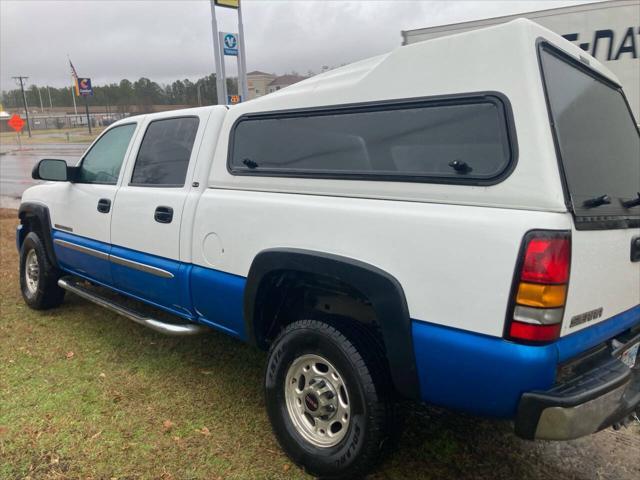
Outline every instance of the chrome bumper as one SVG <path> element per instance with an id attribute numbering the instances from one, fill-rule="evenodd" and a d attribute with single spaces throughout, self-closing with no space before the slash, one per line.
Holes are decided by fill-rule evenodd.
<path id="1" fill-rule="evenodd" d="M 590 371 L 566 383 L 558 385 L 546 392 L 530 392 L 522 395 L 515 423 L 516 434 L 525 439 L 568 440 L 591 434 L 611 426 L 626 423 L 631 416 L 640 415 L 640 362 L 637 361 L 635 367 L 631 369 L 616 357 Z"/>

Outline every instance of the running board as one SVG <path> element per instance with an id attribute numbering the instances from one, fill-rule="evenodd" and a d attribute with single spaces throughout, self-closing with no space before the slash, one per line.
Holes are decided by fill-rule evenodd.
<path id="1" fill-rule="evenodd" d="M 207 327 L 193 323 L 174 324 L 147 317 L 126 306 L 122 305 L 95 292 L 79 284 L 73 278 L 65 277 L 58 280 L 58 285 L 62 288 L 96 304 L 108 309 L 125 317 L 139 324 L 156 331 L 167 335 L 178 336 L 185 336 L 194 335 L 210 331 Z"/>

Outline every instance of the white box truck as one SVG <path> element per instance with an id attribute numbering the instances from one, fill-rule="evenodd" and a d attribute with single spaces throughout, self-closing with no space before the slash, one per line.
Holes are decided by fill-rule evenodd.
<path id="1" fill-rule="evenodd" d="M 640 122 L 640 0 L 613 0 L 545 10 L 460 23 L 402 31 L 403 45 L 410 44 L 434 38 L 447 36 L 509 21 L 522 17 L 530 19 L 571 41 L 600 61 L 618 77 L 627 94 L 636 122 Z"/>

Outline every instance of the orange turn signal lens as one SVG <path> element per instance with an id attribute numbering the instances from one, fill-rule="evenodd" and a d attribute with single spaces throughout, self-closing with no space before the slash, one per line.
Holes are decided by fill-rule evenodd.
<path id="1" fill-rule="evenodd" d="M 544 308 L 550 308 L 561 307 L 565 305 L 567 288 L 566 285 L 547 285 L 522 282 L 519 285 L 516 301 L 517 304 L 533 307 Z"/>

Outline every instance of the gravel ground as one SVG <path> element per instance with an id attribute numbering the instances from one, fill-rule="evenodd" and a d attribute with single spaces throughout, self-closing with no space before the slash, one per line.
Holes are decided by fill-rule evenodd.
<path id="1" fill-rule="evenodd" d="M 490 420 L 478 419 L 443 410 L 421 406 L 411 408 L 407 415 L 407 428 L 401 442 L 400 449 L 409 448 L 415 443 L 426 445 L 431 442 L 431 453 L 443 463 L 434 463 L 439 471 L 438 478 L 473 479 L 522 479 L 585 480 L 589 479 L 640 480 L 640 424 L 636 423 L 627 428 L 616 431 L 609 429 L 587 437 L 567 442 L 529 441 L 522 440 L 513 435 L 511 423 Z M 448 448 L 442 446 L 443 430 L 446 434 Z M 416 468 L 420 468 L 421 461 L 416 459 Z M 412 478 L 408 477 L 379 477 L 384 478 Z M 407 455 L 403 455 L 403 461 L 407 461 Z"/>

